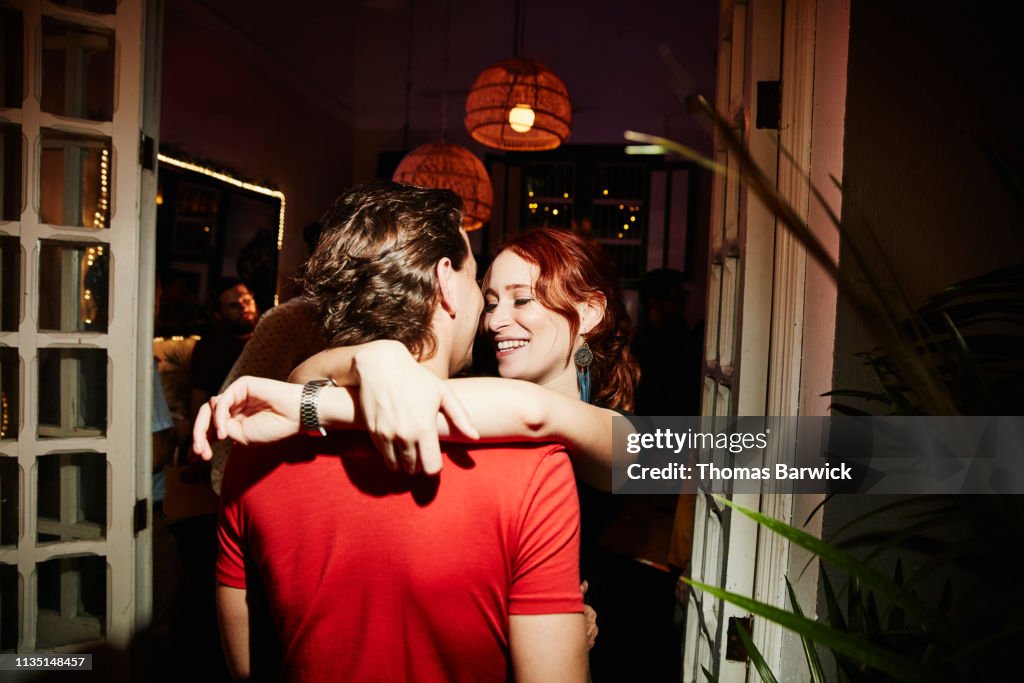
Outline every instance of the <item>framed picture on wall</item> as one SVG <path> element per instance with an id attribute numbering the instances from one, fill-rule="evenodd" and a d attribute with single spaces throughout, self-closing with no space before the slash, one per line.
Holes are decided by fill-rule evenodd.
<path id="1" fill-rule="evenodd" d="M 223 170 L 220 164 L 214 168 L 162 153 L 160 157 L 157 220 L 157 266 L 164 284 L 156 333 L 161 336 L 200 334 L 206 323 L 207 286 L 223 277 L 237 277 L 251 289 L 261 312 L 274 306 L 277 281 L 279 235 L 283 224 L 284 196 L 280 192 Z"/>

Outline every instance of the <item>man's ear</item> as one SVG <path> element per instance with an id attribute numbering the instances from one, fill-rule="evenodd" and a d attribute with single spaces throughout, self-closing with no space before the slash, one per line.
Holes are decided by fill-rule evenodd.
<path id="1" fill-rule="evenodd" d="M 586 301 L 581 303 L 576 306 L 580 321 L 579 334 L 586 335 L 598 325 L 603 319 L 606 312 L 607 302 L 604 296 L 597 294 Z"/>
<path id="2" fill-rule="evenodd" d="M 440 294 L 440 304 L 444 311 L 453 317 L 456 312 L 456 304 L 455 295 L 452 285 L 452 278 L 455 272 L 451 259 L 446 256 L 438 261 L 435 268 Z"/>

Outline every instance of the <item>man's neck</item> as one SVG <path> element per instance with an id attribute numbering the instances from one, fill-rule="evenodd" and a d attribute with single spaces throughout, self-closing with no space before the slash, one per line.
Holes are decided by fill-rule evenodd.
<path id="1" fill-rule="evenodd" d="M 435 354 L 429 359 L 420 361 L 420 365 L 435 375 L 442 379 L 448 379 L 450 375 L 449 366 L 446 353 L 441 353 L 445 350 L 439 348 Z"/>

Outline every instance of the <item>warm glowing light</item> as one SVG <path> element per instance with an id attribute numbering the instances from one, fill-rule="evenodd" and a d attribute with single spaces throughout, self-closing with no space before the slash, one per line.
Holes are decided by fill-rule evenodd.
<path id="1" fill-rule="evenodd" d="M 279 199 L 281 203 L 278 224 L 277 251 L 281 250 L 283 242 L 286 203 L 285 196 L 282 192 L 239 180 L 230 176 L 187 162 L 178 160 L 159 153 L 158 160 L 173 166 L 205 175 L 240 188 Z"/>
<path id="2" fill-rule="evenodd" d="M 534 196 L 534 192 L 533 191 L 529 191 L 528 194 L 528 196 L 532 197 Z"/>
<path id="3" fill-rule="evenodd" d="M 509 111 L 508 118 L 509 124 L 513 131 L 520 133 L 525 133 L 531 130 L 535 121 L 535 114 L 532 108 L 527 104 L 518 104 Z"/>
<path id="4" fill-rule="evenodd" d="M 602 195 L 607 196 L 609 193 L 610 192 L 606 189 L 603 189 L 602 191 Z"/>
<path id="5" fill-rule="evenodd" d="M 563 197 L 565 198 L 569 198 L 569 193 L 565 192 L 567 193 L 563 193 Z"/>
<path id="6" fill-rule="evenodd" d="M 636 221 L 636 217 L 634 216 L 630 216 L 630 220 L 631 222 L 635 222 Z"/>
<path id="7" fill-rule="evenodd" d="M 156 203 L 158 206 L 162 205 L 164 201 L 163 196 L 162 194 L 158 194 L 156 197 Z"/>

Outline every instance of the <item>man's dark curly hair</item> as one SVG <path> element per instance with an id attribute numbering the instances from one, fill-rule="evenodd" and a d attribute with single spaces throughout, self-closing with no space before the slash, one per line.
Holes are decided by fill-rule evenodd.
<path id="1" fill-rule="evenodd" d="M 434 266 L 444 257 L 450 258 L 456 270 L 462 270 L 470 251 L 460 232 L 462 203 L 455 193 L 387 181 L 376 181 L 346 190 L 320 220 L 323 229 L 317 248 L 298 273 L 298 281 L 320 312 L 329 346 L 355 345 L 379 339 L 391 339 L 403 342 L 414 356 L 425 360 L 436 351 L 436 339 L 431 330 L 431 318 L 440 294 Z"/>

